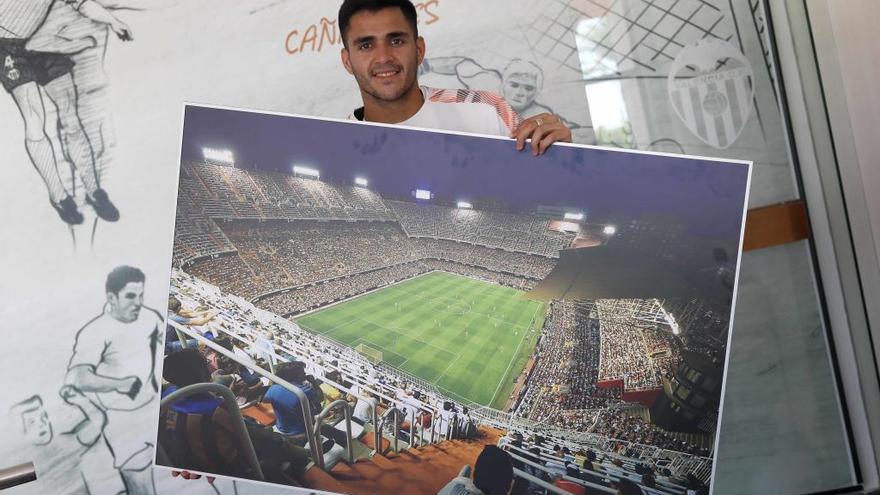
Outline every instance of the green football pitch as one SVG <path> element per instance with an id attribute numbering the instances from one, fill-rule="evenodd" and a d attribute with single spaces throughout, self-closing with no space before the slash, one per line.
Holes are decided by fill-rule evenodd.
<path id="1" fill-rule="evenodd" d="M 381 351 L 385 362 L 434 385 L 457 400 L 503 408 L 519 374 L 534 350 L 545 316 L 545 303 L 526 299 L 522 291 L 443 272 L 432 272 L 304 316 L 296 320 L 301 327 L 351 347 L 363 344 Z"/>

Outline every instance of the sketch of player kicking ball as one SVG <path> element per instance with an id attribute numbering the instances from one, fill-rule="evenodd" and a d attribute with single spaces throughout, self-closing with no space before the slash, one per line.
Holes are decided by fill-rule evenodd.
<path id="1" fill-rule="evenodd" d="M 102 313 L 84 326 L 77 334 L 72 355 L 68 367 L 67 382 L 86 393 L 92 393 L 107 415 L 108 423 L 103 432 L 104 438 L 113 452 L 114 467 L 119 468 L 129 495 L 155 494 L 151 468 L 154 436 L 142 426 L 155 421 L 154 409 L 149 406 L 158 398 L 160 383 L 155 371 L 162 352 L 161 341 L 164 330 L 164 320 L 159 312 L 143 305 L 145 277 L 141 270 L 128 266 L 120 266 L 109 272 L 105 286 L 106 303 Z"/>
<path id="2" fill-rule="evenodd" d="M 72 427 L 56 433 L 59 419 L 53 424 L 40 396 L 35 395 L 14 405 L 10 409 L 25 438 L 35 449 L 33 457 L 39 485 L 50 492 L 64 495 L 83 494 L 114 494 L 125 493 L 125 487 L 119 473 L 111 467 L 113 460 L 111 451 L 101 438 L 107 419 L 106 415 L 100 407 L 74 387 L 67 385 L 58 392 L 65 403 L 76 408 Z"/>

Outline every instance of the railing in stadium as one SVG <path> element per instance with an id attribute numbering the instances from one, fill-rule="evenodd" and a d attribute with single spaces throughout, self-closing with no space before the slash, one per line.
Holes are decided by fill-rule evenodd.
<path id="1" fill-rule="evenodd" d="M 604 452 L 613 453 L 623 450 L 630 457 L 667 468 L 674 474 L 683 476 L 691 474 L 706 483 L 711 475 L 712 459 L 646 445 L 611 438 L 587 432 L 576 432 L 557 428 L 486 407 L 481 406 L 471 410 L 471 416 L 486 424 L 508 430 L 533 432 L 566 440 L 575 444 L 593 447 Z"/>
<path id="2" fill-rule="evenodd" d="M 343 400 L 338 400 L 328 405 L 316 416 L 312 416 L 309 407 L 310 402 L 300 388 L 267 371 L 254 363 L 243 363 L 231 352 L 193 330 L 170 320 L 168 322 L 177 332 L 181 342 L 187 342 L 187 337 L 193 338 L 215 351 L 243 365 L 262 376 L 292 392 L 299 398 L 302 409 L 308 444 L 312 452 L 313 460 L 319 468 L 324 469 L 323 445 L 318 440 L 322 421 L 333 409 L 343 409 L 346 429 L 347 461 L 353 464 L 352 406 Z M 443 440 L 437 433 L 437 426 L 442 423 L 437 410 L 425 405 L 417 411 L 410 411 L 410 427 L 407 447 L 418 446 Z M 374 452 L 380 452 L 382 448 L 382 426 L 388 414 L 393 413 L 395 420 L 395 428 L 402 413 L 395 407 L 390 408 L 380 422 L 378 415 L 377 400 L 370 398 L 365 400 L 369 401 L 372 412 L 372 425 L 378 425 L 375 431 L 375 445 Z M 430 414 L 433 419 L 429 438 L 425 440 L 425 428 L 422 419 L 425 414 Z M 348 388 L 325 378 L 326 382 L 343 392 L 352 393 Z M 399 432 L 395 431 L 393 437 L 395 452 L 399 451 L 397 440 Z"/>
<path id="3" fill-rule="evenodd" d="M 197 394 L 212 393 L 219 395 L 224 400 L 224 407 L 232 417 L 231 421 L 235 436 L 252 473 L 254 478 L 261 481 L 265 479 L 261 466 L 256 454 L 249 434 L 245 425 L 234 395 L 230 389 L 222 385 L 211 383 L 198 383 L 178 389 L 160 401 L 160 411 L 164 411 L 178 401 Z M 164 448 L 160 445 L 160 463 L 177 467 L 187 467 L 185 466 L 173 466 L 173 461 L 168 457 Z"/>

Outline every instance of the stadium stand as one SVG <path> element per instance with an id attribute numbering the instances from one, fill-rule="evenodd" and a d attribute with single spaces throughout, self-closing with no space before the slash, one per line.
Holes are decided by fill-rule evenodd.
<path id="1" fill-rule="evenodd" d="M 333 184 L 284 174 L 241 169 L 215 164 L 185 162 L 181 168 L 172 289 L 185 306 L 215 309 L 220 314 L 203 328 L 189 329 L 231 341 L 236 358 L 266 372 L 287 361 L 302 361 L 315 385 L 347 403 L 323 412 L 343 431 L 346 413 L 358 418 L 355 453 L 327 434 L 308 447 L 315 467 L 284 482 L 348 493 L 369 493 L 381 489 L 364 481 L 371 470 L 357 460 L 373 456 L 381 473 L 396 471 L 382 459 L 403 462 L 392 450 L 407 449 L 442 467 L 428 493 L 434 493 L 462 467 L 460 462 L 451 464 L 429 445 L 444 440 L 473 460 L 484 444 L 499 444 L 512 455 L 518 483 L 531 487 L 533 493 L 566 493 L 557 488 L 571 482 L 592 492 L 611 493 L 623 478 L 640 484 L 646 494 L 683 494 L 686 486 L 708 482 L 712 462 L 707 447 L 688 443 L 641 418 L 638 407 L 623 400 L 628 392 L 659 389 L 681 360 L 681 340 L 634 316 L 615 301 L 551 301 L 533 358 L 505 412 L 454 400 L 433 385 L 384 363 L 373 363 L 348 347 L 298 327 L 293 317 L 434 271 L 447 272 L 528 291 L 555 269 L 559 251 L 571 245 L 574 235 L 549 230 L 549 221 L 528 215 L 464 209 L 385 199 L 370 189 Z M 232 383 L 244 415 L 274 422 L 272 410 L 253 396 L 255 389 Z M 724 353 L 718 339 L 695 336 L 686 342 L 691 350 L 714 358 Z M 560 450 L 594 454 L 590 469 L 583 461 L 573 470 Z M 465 438 L 468 423 L 479 425 L 480 441 Z M 693 310 L 695 321 L 718 319 L 710 313 Z M 621 388 L 599 387 L 600 382 L 621 380 Z M 363 490 L 344 483 L 342 479 L 361 479 Z M 241 380 L 250 373 L 237 369 L 234 380 Z M 263 387 L 276 382 L 263 376 Z"/>
<path id="2" fill-rule="evenodd" d="M 432 425 L 437 439 L 455 437 L 465 431 L 458 425 L 463 419 L 466 405 L 455 403 L 432 387 L 382 365 L 376 366 L 352 350 L 321 337 L 301 330 L 295 323 L 258 308 L 238 297 L 228 294 L 188 274 L 175 270 L 173 280 L 174 294 L 188 307 L 211 307 L 219 310 L 218 317 L 201 330 L 232 339 L 241 354 L 268 368 L 287 359 L 305 362 L 307 371 L 320 381 L 329 376 L 336 378 L 333 386 L 351 396 L 349 400 L 354 410 L 364 397 L 378 398 L 377 409 L 385 412 L 397 407 L 412 420 L 398 424 L 398 430 L 383 428 L 381 443 L 388 449 L 385 453 L 392 463 L 382 468 L 394 470 L 393 462 L 398 458 L 390 452 L 395 437 L 405 449 L 414 448 L 418 457 L 427 456 L 444 473 L 438 451 L 412 445 L 404 441 L 420 435 L 407 428 L 422 428 L 421 435 L 429 436 L 426 425 Z M 644 485 L 645 493 L 681 494 L 687 477 L 707 479 L 712 460 L 683 453 L 684 446 L 667 443 L 666 447 L 677 447 L 677 451 L 622 439 L 623 432 L 642 431 L 640 439 L 654 440 L 654 436 L 645 434 L 643 425 L 619 420 L 622 416 L 612 416 L 615 438 L 590 432 L 572 435 L 571 431 L 513 417 L 493 417 L 476 407 L 468 415 L 466 420 L 480 423 L 483 436 L 475 443 L 468 439 L 444 440 L 456 448 L 456 456 L 468 455 L 475 457 L 481 444 L 496 442 L 504 446 L 507 439 L 498 439 L 506 430 L 509 439 L 514 433 L 540 445 L 544 450 L 542 457 L 544 468 L 538 479 L 549 485 L 568 475 L 561 475 L 550 446 L 560 445 L 573 452 L 595 452 L 599 457 L 586 482 L 611 490 L 620 479 L 642 480 L 659 488 Z M 293 484 L 358 493 L 369 493 L 316 473 L 311 467 L 307 473 Z M 342 449 L 331 446 L 324 468 L 331 473 L 344 472 L 347 476 L 367 470 L 358 463 L 339 463 Z M 267 360 L 261 361 L 260 339 L 273 343 Z M 422 419 L 429 414 L 437 420 L 437 426 L 418 420 L 420 411 Z M 253 405 L 244 405 L 243 414 L 253 414 Z M 647 477 L 639 472 L 646 466 L 653 474 Z M 367 421 L 365 440 L 373 426 Z M 527 451 L 533 446 L 527 443 L 522 446 Z M 440 478 L 452 478 L 451 473 Z"/>
<path id="3" fill-rule="evenodd" d="M 605 381 L 619 379 L 624 381 L 624 390 L 633 391 L 662 388 L 662 378 L 668 377 L 677 366 L 681 359 L 669 333 L 658 331 L 652 324 L 643 322 L 632 316 L 621 315 L 619 311 L 615 314 L 615 303 L 608 301 L 597 301 L 596 306 L 599 317 L 602 336 L 600 350 L 599 381 Z"/>

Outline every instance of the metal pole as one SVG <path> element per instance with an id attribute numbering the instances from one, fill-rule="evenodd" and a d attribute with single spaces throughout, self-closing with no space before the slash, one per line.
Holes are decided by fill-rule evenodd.
<path id="1" fill-rule="evenodd" d="M 410 422 L 409 441 L 408 443 L 410 448 L 414 447 L 415 441 L 415 434 L 414 436 L 415 431 L 416 411 L 411 409 L 410 413 L 411 419 L 410 417 Z"/>
<path id="2" fill-rule="evenodd" d="M 317 438 L 321 434 L 320 431 L 324 418 L 329 414 L 331 410 L 341 407 L 343 408 L 346 425 L 347 441 L 347 451 L 349 463 L 354 463 L 353 443 L 353 439 L 351 431 L 351 409 L 347 402 L 341 398 L 327 405 L 315 418 L 314 434 Z M 323 467 L 323 447 L 321 444 L 322 461 L 319 467 Z"/>
<path id="3" fill-rule="evenodd" d="M 400 412 L 395 405 L 392 407 L 393 425 L 393 449 L 395 454 L 399 453 L 398 441 L 399 431 L 399 424 L 400 426 L 399 416 Z"/>
<path id="4" fill-rule="evenodd" d="M 354 464 L 353 438 L 351 425 L 352 421 L 352 407 L 346 403 L 344 409 L 345 419 L 346 423 L 347 445 L 348 460 L 350 464 Z"/>
<path id="5" fill-rule="evenodd" d="M 180 343 L 182 348 L 186 348 L 188 347 L 187 342 L 188 344 L 187 339 L 188 340 L 185 334 L 179 330 L 175 329 L 178 336 L 178 339 Z"/>
<path id="6" fill-rule="evenodd" d="M 233 427 L 236 435 L 244 450 L 244 454 L 254 472 L 256 479 L 261 481 L 265 479 L 260 464 L 233 393 L 229 388 L 222 385 L 211 383 L 199 383 L 190 385 L 175 391 L 161 400 L 160 405 L 161 410 L 167 409 L 175 402 L 186 397 L 199 393 L 212 392 L 221 396 L 224 401 L 225 408 L 232 417 Z"/>
<path id="7" fill-rule="evenodd" d="M 0 490 L 3 490 L 34 481 L 37 479 L 34 466 L 32 462 L 25 463 L 2 469 L 0 469 Z"/>
<path id="8" fill-rule="evenodd" d="M 381 451 L 382 443 L 381 445 L 382 436 L 381 432 L 382 426 L 380 423 L 378 415 L 378 403 L 376 399 L 370 398 L 372 409 L 373 426 L 374 430 L 374 435 L 375 451 L 381 455 L 383 454 Z"/>

